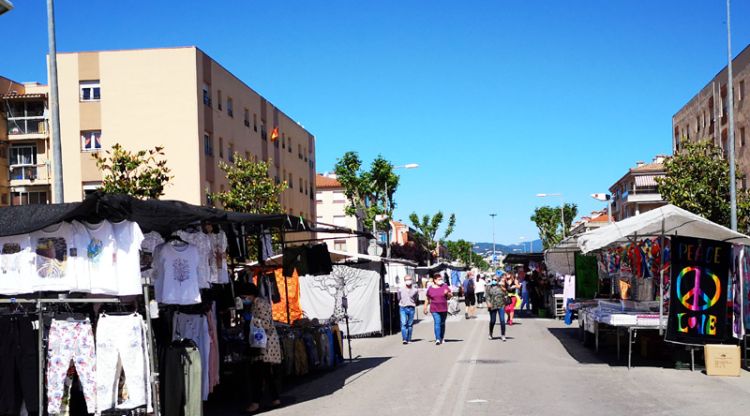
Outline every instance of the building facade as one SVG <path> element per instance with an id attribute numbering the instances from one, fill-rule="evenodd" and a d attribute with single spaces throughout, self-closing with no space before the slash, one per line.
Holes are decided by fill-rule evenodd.
<path id="1" fill-rule="evenodd" d="M 50 202 L 51 194 L 51 155 L 47 99 L 47 87 L 36 83 L 20 83 L 0 77 L 0 206 L 12 205 L 45 204 Z"/>
<path id="2" fill-rule="evenodd" d="M 136 151 L 162 146 L 173 178 L 165 190 L 164 199 L 174 199 L 202 205 L 211 204 L 210 193 L 226 190 L 227 182 L 218 165 L 220 161 L 231 163 L 235 152 L 246 158 L 271 161 L 269 174 L 279 182 L 286 181 L 289 187 L 282 195 L 281 202 L 285 212 L 309 219 L 315 218 L 315 139 L 312 134 L 195 46 L 174 48 L 68 53 L 58 53 L 58 67 L 61 133 L 65 203 L 78 201 L 101 185 L 102 176 L 91 153 L 105 151 L 118 142 L 125 150 Z M 274 142 L 269 136 L 278 127 L 279 137 Z"/>
<path id="3" fill-rule="evenodd" d="M 348 228 L 352 230 L 359 230 L 358 222 L 355 216 L 346 214 L 345 210 L 348 203 L 343 187 L 336 178 L 335 175 L 316 174 L 316 202 L 317 222 L 342 227 Z M 361 247 L 362 245 L 361 239 L 355 236 L 331 234 L 332 235 L 323 235 L 326 239 L 329 250 L 335 250 L 350 253 L 362 253 Z"/>
<path id="4" fill-rule="evenodd" d="M 678 152 L 684 142 L 708 139 L 723 149 L 727 149 L 728 131 L 728 110 L 727 67 L 725 67 L 672 117 L 673 138 L 673 151 Z M 735 156 L 740 170 L 747 178 L 750 174 L 750 145 L 748 141 L 750 133 L 750 106 L 747 95 L 750 82 L 750 45 L 733 59 L 734 118 L 735 122 Z M 737 185 L 742 189 L 747 189 L 748 178 Z"/>
<path id="5" fill-rule="evenodd" d="M 634 168 L 630 168 L 627 173 L 610 187 L 612 214 L 614 221 L 619 221 L 662 206 L 667 203 L 658 192 L 656 178 L 665 176 L 664 161 L 666 156 L 660 155 L 655 157 L 651 163 L 638 162 Z"/>

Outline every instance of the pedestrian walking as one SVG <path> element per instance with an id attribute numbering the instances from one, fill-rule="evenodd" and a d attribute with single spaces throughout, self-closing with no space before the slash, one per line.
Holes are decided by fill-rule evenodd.
<path id="1" fill-rule="evenodd" d="M 449 286 L 443 282 L 443 276 L 439 273 L 432 276 L 433 285 L 427 290 L 426 297 L 426 301 L 424 307 L 424 313 L 427 314 L 429 309 L 434 321 L 435 344 L 439 345 L 444 342 L 445 334 L 445 328 L 448 311 L 448 301 L 452 296 L 452 292 Z"/>
<path id="2" fill-rule="evenodd" d="M 510 302 L 505 307 L 505 311 L 508 317 L 508 325 L 513 325 L 513 321 L 515 308 L 518 299 L 516 295 L 517 291 L 520 287 L 517 279 L 514 274 L 511 272 L 504 275 L 500 284 L 508 297 L 510 298 Z"/>
<path id="3" fill-rule="evenodd" d="M 472 272 L 468 272 L 466 279 L 463 281 L 462 285 L 464 297 L 464 301 L 466 306 L 465 318 L 469 319 L 473 318 L 476 312 L 476 304 L 475 283 L 474 278 Z"/>
<path id="4" fill-rule="evenodd" d="M 529 298 L 529 277 L 520 282 L 521 288 L 521 303 L 520 310 L 523 311 L 531 309 Z"/>
<path id="5" fill-rule="evenodd" d="M 400 287 L 398 291 L 398 295 L 400 311 L 401 331 L 403 344 L 407 344 L 411 342 L 414 318 L 416 305 L 418 301 L 418 290 L 413 285 L 412 276 L 406 275 L 404 278 L 404 286 Z"/>
<path id="6" fill-rule="evenodd" d="M 496 324 L 496 319 L 499 318 L 501 329 L 501 340 L 506 341 L 505 332 L 506 334 L 505 317 L 504 311 L 505 303 L 506 293 L 498 283 L 494 277 L 490 282 L 487 292 L 486 302 L 488 311 L 490 316 L 489 331 L 489 339 L 493 340 L 493 331 Z"/>
<path id="7" fill-rule="evenodd" d="M 475 289 L 477 301 L 477 306 L 480 307 L 485 303 L 486 281 L 483 276 L 479 275 L 476 281 L 475 285 Z"/>

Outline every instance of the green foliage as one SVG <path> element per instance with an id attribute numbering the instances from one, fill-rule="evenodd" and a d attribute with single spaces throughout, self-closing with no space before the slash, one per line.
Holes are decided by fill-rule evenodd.
<path id="1" fill-rule="evenodd" d="M 134 152 L 124 150 L 120 144 L 116 142 L 110 150 L 106 150 L 103 155 L 99 152 L 92 154 L 96 161 L 97 167 L 103 174 L 102 188 L 104 192 L 125 194 L 142 199 L 157 199 L 164 194 L 165 187 L 173 177 L 169 175 L 170 170 L 166 165 L 163 148 L 158 146 L 153 149 Z"/>
<path id="2" fill-rule="evenodd" d="M 380 155 L 373 160 L 369 170 L 363 170 L 363 164 L 357 152 L 350 151 L 345 153 L 337 162 L 334 168 L 338 180 L 342 185 L 349 204 L 346 208 L 346 214 L 356 216 L 363 224 L 366 229 L 371 229 L 376 215 L 385 214 L 389 220 L 396 205 L 393 196 L 399 185 L 399 176 L 393 173 L 393 165 Z"/>
<path id="3" fill-rule="evenodd" d="M 555 207 L 549 206 L 543 206 L 535 209 L 534 213 L 530 218 L 537 226 L 544 249 L 550 248 L 562 241 L 561 210 L 559 206 Z M 571 225 L 578 212 L 576 204 L 564 204 L 565 234 L 568 237 Z"/>
<path id="4" fill-rule="evenodd" d="M 420 244 L 431 252 L 435 251 L 440 243 L 449 237 L 454 230 L 456 221 L 455 214 L 451 214 L 444 232 L 443 236 L 440 240 L 436 240 L 437 233 L 444 218 L 444 214 L 439 210 L 434 216 L 430 217 L 430 215 L 425 214 L 420 221 L 419 216 L 415 213 L 410 214 L 409 218 L 416 231 L 415 237 Z"/>
<path id="5" fill-rule="evenodd" d="M 662 178 L 657 178 L 658 191 L 665 200 L 672 204 L 704 217 L 714 222 L 728 227 L 730 223 L 730 189 L 729 162 L 725 159 L 721 149 L 708 140 L 703 140 L 695 142 L 686 141 L 679 153 L 667 159 L 664 164 L 666 176 Z M 750 198 L 747 191 L 737 190 L 738 228 L 741 232 L 747 232 L 750 225 Z M 736 175 L 736 179 L 741 179 L 742 175 Z"/>
<path id="6" fill-rule="evenodd" d="M 473 244 L 462 239 L 455 241 L 445 241 L 444 244 L 450 255 L 451 259 L 460 261 L 465 265 L 470 267 L 475 266 L 482 270 L 486 270 L 490 268 L 489 264 L 478 254 L 473 251 Z"/>
<path id="7" fill-rule="evenodd" d="M 234 162 L 230 164 L 223 161 L 219 161 L 219 166 L 228 181 L 228 189 L 223 192 L 211 194 L 212 199 L 221 203 L 224 209 L 238 212 L 258 214 L 277 214 L 283 212 L 280 202 L 280 195 L 287 187 L 286 181 L 277 185 L 268 173 L 271 162 L 259 161 L 257 162 L 243 158 L 240 154 L 235 152 L 234 157 Z"/>

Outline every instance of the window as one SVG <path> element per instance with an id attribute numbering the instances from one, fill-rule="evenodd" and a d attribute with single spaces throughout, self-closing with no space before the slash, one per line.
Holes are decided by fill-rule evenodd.
<path id="1" fill-rule="evenodd" d="M 743 100 L 745 96 L 745 82 L 746 81 L 742 80 L 739 82 L 738 95 L 738 101 L 741 100 Z"/>
<path id="2" fill-rule="evenodd" d="M 265 122 L 263 119 L 261 122 L 261 138 L 263 141 L 267 141 L 267 132 L 265 126 Z"/>
<path id="3" fill-rule="evenodd" d="M 101 130 L 90 130 L 86 131 L 81 131 L 81 151 L 97 151 L 102 149 L 101 141 Z"/>
<path id="4" fill-rule="evenodd" d="M 250 126 L 249 115 L 249 111 L 246 107 L 244 110 L 244 124 L 247 128 L 248 127 Z"/>
<path id="5" fill-rule="evenodd" d="M 255 112 L 253 115 L 253 128 L 256 133 L 258 129 L 257 126 L 257 115 Z"/>
<path id="6" fill-rule="evenodd" d="M 224 157 L 223 148 L 223 138 L 221 137 L 219 137 L 219 143 L 218 141 L 219 151 L 219 157 L 222 158 Z"/>
<path id="7" fill-rule="evenodd" d="M 292 139 L 290 136 L 288 139 L 287 137 L 288 152 L 291 153 L 292 153 Z"/>
<path id="8" fill-rule="evenodd" d="M 308 195 L 308 182 L 309 181 L 305 180 L 305 195 Z"/>
<path id="9" fill-rule="evenodd" d="M 286 148 L 286 142 L 285 133 L 282 133 L 282 141 L 281 139 L 282 144 L 282 148 Z"/>
<path id="10" fill-rule="evenodd" d="M 303 179 L 301 178 L 299 178 L 299 192 L 302 193 L 303 193 Z"/>
<path id="11" fill-rule="evenodd" d="M 219 91 L 218 89 L 217 94 L 218 110 L 221 111 L 222 109 L 222 93 L 220 89 Z"/>
<path id="12" fill-rule="evenodd" d="M 234 147 L 233 143 L 229 143 L 228 146 L 227 151 L 228 159 L 230 162 L 234 162 Z"/>
<path id="13" fill-rule="evenodd" d="M 338 251 L 342 251 L 345 252 L 346 250 L 346 241 L 344 240 L 335 240 L 334 243 L 334 250 Z"/>
<path id="14" fill-rule="evenodd" d="M 213 142 L 211 137 L 209 133 L 204 133 L 204 154 L 207 156 L 213 156 Z"/>
<path id="15" fill-rule="evenodd" d="M 36 191 L 34 192 L 11 192 L 11 205 L 22 205 L 43 204 L 47 204 L 47 191 Z"/>
<path id="16" fill-rule="evenodd" d="M 9 161 L 10 169 L 10 180 L 35 180 L 37 177 L 37 149 L 36 145 L 15 145 L 10 147 L 10 157 Z"/>
<path id="17" fill-rule="evenodd" d="M 233 117 L 233 101 L 231 97 L 228 97 L 227 100 L 227 114 L 231 117 Z"/>
<path id="18" fill-rule="evenodd" d="M 251 156 L 249 151 L 245 151 L 245 160 L 249 161 L 251 160 Z"/>
<path id="19" fill-rule="evenodd" d="M 303 159 L 302 148 L 301 144 L 299 142 L 298 145 L 298 157 L 301 161 Z"/>
<path id="20" fill-rule="evenodd" d="M 207 84 L 203 84 L 203 91 L 202 89 L 203 97 L 203 101 L 204 105 L 211 107 L 211 98 L 210 89 L 208 85 Z"/>
<path id="21" fill-rule="evenodd" d="M 99 101 L 101 98 L 100 91 L 101 89 L 99 79 L 94 81 L 81 81 L 79 85 L 80 87 L 80 101 Z"/>
<path id="22" fill-rule="evenodd" d="M 304 159 L 307 163 L 308 159 L 308 150 L 306 146 L 305 146 L 303 154 L 304 154 Z"/>
<path id="23" fill-rule="evenodd" d="M 292 173 L 289 173 L 289 182 L 288 180 L 289 189 L 293 189 L 293 177 Z"/>
<path id="24" fill-rule="evenodd" d="M 740 144 L 741 146 L 745 146 L 745 127 L 741 127 L 740 130 Z"/>

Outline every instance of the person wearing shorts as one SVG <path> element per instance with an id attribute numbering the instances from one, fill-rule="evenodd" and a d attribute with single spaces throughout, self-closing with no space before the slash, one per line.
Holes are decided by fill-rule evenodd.
<path id="1" fill-rule="evenodd" d="M 469 273 L 463 283 L 462 283 L 464 295 L 464 300 L 466 307 L 465 319 L 469 319 L 475 317 L 476 311 L 476 301 L 475 284 L 473 275 L 470 271 Z"/>

